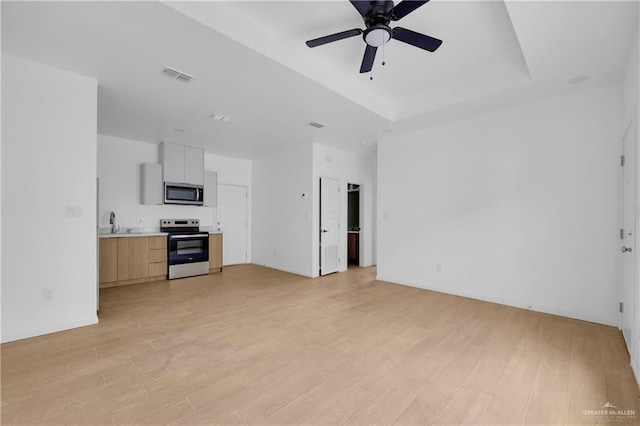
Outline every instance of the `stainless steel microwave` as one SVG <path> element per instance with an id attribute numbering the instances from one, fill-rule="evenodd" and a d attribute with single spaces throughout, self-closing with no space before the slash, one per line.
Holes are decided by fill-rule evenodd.
<path id="1" fill-rule="evenodd" d="M 203 195 L 204 189 L 202 185 L 196 185 L 181 183 L 173 183 L 165 182 L 164 189 L 164 204 L 178 204 L 202 206 L 204 199 Z"/>

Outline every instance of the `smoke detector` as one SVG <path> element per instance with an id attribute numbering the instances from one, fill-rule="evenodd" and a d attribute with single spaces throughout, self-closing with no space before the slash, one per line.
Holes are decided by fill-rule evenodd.
<path id="1" fill-rule="evenodd" d="M 186 83 L 190 82 L 194 77 L 185 73 L 170 67 L 166 66 L 165 66 L 162 72 L 165 75 L 169 77 L 177 80 Z"/>

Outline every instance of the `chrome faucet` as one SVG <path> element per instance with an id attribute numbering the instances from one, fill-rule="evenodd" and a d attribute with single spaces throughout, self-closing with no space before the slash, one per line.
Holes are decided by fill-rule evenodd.
<path id="1" fill-rule="evenodd" d="M 111 233 L 115 233 L 117 232 L 116 221 L 116 216 L 114 211 L 110 212 L 110 217 L 109 222 L 112 226 L 111 227 Z"/>

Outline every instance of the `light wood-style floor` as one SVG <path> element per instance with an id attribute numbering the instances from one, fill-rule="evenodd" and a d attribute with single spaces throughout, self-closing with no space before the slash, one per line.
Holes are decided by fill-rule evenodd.
<path id="1" fill-rule="evenodd" d="M 617 329 L 413 288 L 375 281 L 375 268 L 354 269 L 318 279 L 309 279 L 252 265 L 229 267 L 217 275 L 105 289 L 101 293 L 101 324 L 1 345 L 2 425 L 115 424 L 432 424 L 639 424 L 640 417 L 594 416 L 584 410 L 598 410 L 608 402 L 623 410 L 634 410 L 640 416 L 638 394 L 621 334 Z"/>

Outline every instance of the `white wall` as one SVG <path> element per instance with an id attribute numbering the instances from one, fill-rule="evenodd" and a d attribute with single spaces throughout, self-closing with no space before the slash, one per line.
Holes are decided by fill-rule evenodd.
<path id="1" fill-rule="evenodd" d="M 373 196 L 375 189 L 374 183 L 375 165 L 375 157 L 358 155 L 320 144 L 314 143 L 313 148 L 313 177 L 314 181 L 313 202 L 313 224 L 312 231 L 315 230 L 315 239 L 318 240 L 319 220 L 319 181 L 321 177 L 327 177 L 337 179 L 341 190 L 339 207 L 340 215 L 340 228 L 344 235 L 339 240 L 338 256 L 340 260 L 338 267 L 339 271 L 346 271 L 348 267 L 347 250 L 347 183 L 355 183 L 361 185 L 362 220 L 360 238 L 362 266 L 369 266 L 373 264 L 374 239 L 373 235 L 374 229 L 373 219 L 375 206 Z M 317 247 L 312 251 L 314 269 L 313 276 L 319 275 L 319 251 Z"/>
<path id="2" fill-rule="evenodd" d="M 608 86 L 550 99 L 380 142 L 378 149 L 378 275 L 379 279 L 526 308 L 612 325 L 618 324 L 619 243 L 617 239 L 619 216 L 618 184 L 621 113 L 618 87 Z"/>
<path id="3" fill-rule="evenodd" d="M 252 251 L 251 241 L 252 225 L 252 200 L 253 196 L 252 189 L 252 162 L 248 160 L 221 156 L 205 153 L 205 170 L 218 172 L 218 184 L 242 186 L 247 187 L 247 263 L 251 263 L 252 259 L 251 255 Z M 216 226 L 217 208 L 213 208 L 214 227 Z"/>
<path id="4" fill-rule="evenodd" d="M 9 55 L 2 54 L 2 220 L 2 342 L 9 341 L 96 323 L 96 171 L 97 81 Z M 77 206 L 81 211 L 80 217 L 67 217 L 67 206 Z M 44 289 L 54 289 L 54 300 L 45 302 L 43 296 Z"/>
<path id="5" fill-rule="evenodd" d="M 100 227 L 109 227 L 109 212 L 114 211 L 116 214 L 117 224 L 124 228 L 130 227 L 148 230 L 157 230 L 161 218 L 199 218 L 203 228 L 215 226 L 215 208 L 175 205 L 144 205 L 140 203 L 140 164 L 146 162 L 158 163 L 158 152 L 159 145 L 98 134 L 98 174 L 100 181 L 99 206 Z M 205 153 L 204 165 L 206 170 L 218 172 L 218 184 L 228 184 L 248 186 L 249 204 L 251 200 L 251 162 L 247 160 L 219 156 Z M 251 225 L 251 212 L 249 208 L 248 220 Z M 142 218 L 142 223 L 137 222 Z"/>
<path id="6" fill-rule="evenodd" d="M 252 180 L 253 195 L 252 206 L 253 227 L 252 232 L 252 255 L 253 263 L 306 276 L 313 276 L 314 266 L 312 252 L 318 248 L 314 243 L 312 230 L 313 216 L 313 148 L 311 144 L 306 144 L 253 161 Z"/>
<path id="7" fill-rule="evenodd" d="M 2 243 L 1 245 L 2 237 L 2 154 L 1 156 L 2 150 L 2 136 L 1 138 L 2 130 L 2 120 L 0 119 L 0 309 L 2 305 Z M 0 313 L 0 343 L 2 340 L 2 316 Z M 2 55 L 0 55 L 0 83 L 2 76 Z M 2 116 L 2 106 L 3 102 L 0 102 L 0 117 Z M 0 100 L 2 96 L 2 84 L 0 84 Z M 2 7 L 0 7 L 0 23 L 2 16 Z"/>

